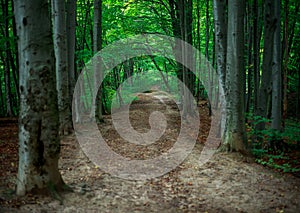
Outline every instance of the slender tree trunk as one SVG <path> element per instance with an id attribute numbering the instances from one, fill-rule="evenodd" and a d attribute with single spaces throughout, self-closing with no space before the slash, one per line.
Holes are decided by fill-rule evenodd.
<path id="1" fill-rule="evenodd" d="M 263 118 L 267 118 L 271 92 L 272 92 L 271 77 L 273 49 L 274 33 L 275 28 L 274 11 L 274 6 L 272 0 L 265 0 L 265 4 L 264 6 L 265 10 L 264 21 L 264 50 L 263 55 L 262 76 L 259 91 L 257 111 L 255 114 Z M 265 123 L 261 121 L 256 127 L 257 130 L 263 130 L 265 127 Z"/>
<path id="2" fill-rule="evenodd" d="M 283 108 L 282 119 L 282 123 L 283 129 L 285 126 L 285 121 L 287 117 L 288 101 L 287 97 L 288 83 L 288 77 L 287 79 L 288 71 L 289 52 L 288 45 L 288 26 L 289 22 L 288 17 L 289 13 L 288 10 L 289 0 L 285 0 L 284 5 L 284 12 L 285 16 L 284 25 L 283 37 L 282 44 L 282 56 L 284 56 L 283 73 Z"/>
<path id="3" fill-rule="evenodd" d="M 18 53 L 17 36 L 16 28 L 15 17 L 13 16 L 12 20 L 12 24 L 14 40 L 14 45 L 11 51 L 10 50 L 11 55 L 10 57 L 11 63 L 13 66 L 13 76 L 15 83 L 17 94 L 18 100 L 21 100 L 20 99 L 19 82 L 19 64 Z M 12 14 L 14 10 L 14 3 L 12 0 Z M 19 108 L 19 101 L 18 101 L 17 105 Z"/>
<path id="4" fill-rule="evenodd" d="M 192 45 L 192 19 L 190 16 L 192 13 L 192 0 L 179 0 L 178 2 L 178 6 L 180 10 L 179 15 L 180 19 L 181 37 L 183 40 Z M 193 97 L 191 97 L 191 94 L 193 94 L 194 83 L 191 76 L 190 71 L 184 66 L 182 67 L 183 73 L 183 81 L 185 85 L 186 86 L 182 89 L 183 93 L 183 98 L 184 102 L 183 107 L 183 114 L 185 117 L 192 114 L 193 110 L 193 104 L 192 106 L 193 101 Z M 193 55 L 187 55 L 192 52 L 187 46 L 184 46 L 180 49 L 182 49 L 182 61 L 186 64 L 188 64 L 192 66 L 193 62 Z"/>
<path id="5" fill-rule="evenodd" d="M 247 81 L 247 85 L 246 112 L 249 114 L 252 101 L 252 94 L 253 70 L 253 59 L 252 50 L 253 44 L 252 46 L 253 40 L 253 28 L 251 24 L 251 17 L 253 16 L 252 9 L 250 3 L 251 2 L 247 2 L 247 12 L 248 10 L 247 22 L 248 40 L 247 44 L 248 52 L 247 50 L 248 60 L 247 68 L 248 70 Z"/>
<path id="6" fill-rule="evenodd" d="M 258 100 L 259 81 L 260 61 L 259 50 L 260 52 L 260 39 L 258 25 L 259 15 L 258 4 L 258 0 L 254 0 L 253 5 L 253 89 L 254 97 L 253 104 L 254 112 L 257 112 Z"/>
<path id="7" fill-rule="evenodd" d="M 67 3 L 67 15 L 66 20 L 67 18 L 67 24 L 66 28 L 67 32 L 67 46 L 68 64 L 69 84 L 70 98 L 71 102 L 73 98 L 73 93 L 75 85 L 76 80 L 75 59 L 75 55 L 76 37 L 75 39 L 76 31 L 76 0 L 68 0 Z"/>
<path id="8" fill-rule="evenodd" d="M 188 0 L 186 3 L 187 6 L 186 9 L 185 13 L 186 17 L 186 30 L 187 42 L 191 45 L 193 45 L 193 0 Z M 188 74 L 187 72 L 188 83 L 188 87 L 192 95 L 195 94 L 195 83 L 196 79 L 194 74 L 189 70 Z M 195 55 L 190 54 L 193 52 L 189 49 L 188 48 L 189 52 L 188 58 L 188 62 L 195 70 Z M 193 99 L 193 96 L 190 96 L 191 100 Z"/>
<path id="9" fill-rule="evenodd" d="M 49 14 L 48 0 L 15 0 L 15 14 L 18 33 L 18 38 L 20 66 L 20 91 L 21 97 L 20 101 L 19 136 L 19 162 L 17 184 L 17 194 L 22 195 L 32 191 L 38 192 L 46 190 L 52 187 L 59 189 L 63 186 L 63 181 L 58 169 L 58 163 L 60 148 L 60 143 L 58 135 L 58 127 L 59 123 L 55 77 L 54 52 L 53 47 L 51 25 Z"/>
<path id="10" fill-rule="evenodd" d="M 212 100 L 210 100 L 210 97 L 212 97 L 212 73 L 211 75 L 212 70 L 210 69 L 209 62 L 210 59 L 209 54 L 209 37 L 210 39 L 209 30 L 210 26 L 209 25 L 209 18 L 210 20 L 209 13 L 209 0 L 206 0 L 206 23 L 205 21 L 206 29 L 206 35 L 205 52 L 205 56 L 207 60 L 207 65 L 206 65 L 208 76 L 208 88 L 206 88 L 209 97 L 208 101 L 209 113 L 210 116 L 212 112 L 211 109 L 212 106 L 211 105 Z"/>
<path id="11" fill-rule="evenodd" d="M 170 17 L 172 21 L 172 26 L 173 36 L 177 38 L 182 39 L 181 28 L 180 14 L 182 9 L 179 5 L 179 0 L 169 0 L 170 13 Z M 175 45 L 174 50 L 175 48 L 174 55 L 176 60 L 177 70 L 176 74 L 178 79 L 183 82 L 183 68 L 182 64 L 178 62 L 182 57 L 182 48 L 180 43 L 176 41 Z M 179 88 L 181 103 L 183 100 L 183 94 L 184 92 L 182 87 L 181 89 L 181 85 L 178 85 L 178 90 Z"/>
<path id="12" fill-rule="evenodd" d="M 280 36 L 281 32 L 280 21 L 280 7 L 281 1 L 279 0 L 274 0 L 274 5 L 275 13 L 274 11 L 275 22 L 275 28 L 273 48 L 272 79 L 272 107 L 271 128 L 275 130 L 281 130 L 282 126 L 282 83 L 281 62 L 281 40 Z"/>
<path id="13" fill-rule="evenodd" d="M 72 132 L 72 128 L 71 109 L 69 89 L 69 80 L 67 62 L 68 57 L 67 50 L 67 38 L 66 27 L 65 6 L 65 2 L 60 0 L 52 0 L 52 14 L 54 22 L 53 26 L 54 36 L 54 47 L 56 59 L 56 86 L 58 93 L 58 104 L 60 123 L 60 131 L 59 131 L 61 135 L 67 135 Z"/>
<path id="14" fill-rule="evenodd" d="M 10 53 L 9 52 L 10 50 L 10 46 L 8 38 L 9 38 L 9 28 L 8 9 L 8 0 L 2 0 L 1 3 L 2 3 L 3 15 L 5 19 L 4 24 L 4 34 L 5 38 L 7 38 L 4 45 L 5 47 L 5 56 L 4 60 L 5 74 L 5 83 L 6 111 L 6 115 L 9 117 L 13 116 L 12 100 L 11 87 L 11 82 L 10 69 L 11 67 L 9 61 L 9 57 Z"/>
<path id="15" fill-rule="evenodd" d="M 223 87 L 223 92 L 225 92 L 226 72 L 226 65 L 227 43 L 227 23 L 226 16 L 227 18 L 226 9 L 226 0 L 214 0 L 213 3 L 214 15 L 215 37 L 215 47 L 216 57 L 217 71 L 219 78 L 220 86 Z M 219 94 L 223 97 L 220 98 L 221 102 L 221 116 L 220 131 L 222 131 L 222 133 L 225 128 L 226 118 L 226 113 L 225 106 L 226 104 L 224 94 Z"/>
<path id="16" fill-rule="evenodd" d="M 75 94 L 75 99 L 73 100 L 73 98 L 76 79 L 75 55 L 76 40 L 75 35 L 76 37 L 76 0 L 67 0 L 67 18 L 66 16 L 67 24 L 66 28 L 67 34 L 67 53 L 68 59 L 67 57 L 68 62 L 67 66 L 68 68 L 69 86 L 70 102 L 71 104 L 74 100 L 74 105 L 75 107 L 73 109 L 75 113 L 75 120 L 76 122 L 80 122 L 79 111 L 78 113 L 79 103 L 80 99 L 79 101 L 80 94 Z"/>
<path id="17" fill-rule="evenodd" d="M 201 21 L 200 6 L 198 1 L 196 4 L 197 20 L 196 18 L 197 22 L 196 32 L 197 38 L 197 44 L 196 46 L 199 52 L 201 53 L 201 41 L 200 28 L 201 24 L 200 19 Z M 199 63 L 198 66 L 198 71 L 197 76 L 198 74 L 197 85 L 197 95 L 196 93 L 197 98 L 197 102 L 201 101 L 200 100 L 201 93 L 200 88 L 201 84 L 200 77 L 201 73 L 200 68 L 202 62 L 201 59 L 201 54 L 200 54 L 198 55 L 197 55 Z"/>
<path id="18" fill-rule="evenodd" d="M 103 78 L 101 58 L 100 57 L 98 58 L 97 56 L 97 58 L 94 65 L 94 78 L 95 76 L 94 83 L 94 87 L 95 85 L 94 91 L 95 93 L 98 89 L 98 93 L 96 95 L 96 106 L 95 111 L 96 109 L 95 115 L 98 121 L 102 122 L 103 120 L 103 111 L 102 113 L 103 105 L 102 98 L 103 88 L 102 83 L 100 86 L 98 82 L 102 82 L 102 78 Z M 95 0 L 94 3 L 94 24 L 93 37 L 93 50 L 94 54 L 95 54 L 102 49 L 102 0 Z"/>

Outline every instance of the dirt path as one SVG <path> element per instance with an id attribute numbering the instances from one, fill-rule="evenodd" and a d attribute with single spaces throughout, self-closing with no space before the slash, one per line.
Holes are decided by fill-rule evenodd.
<path id="1" fill-rule="evenodd" d="M 163 176 L 146 181 L 131 181 L 113 177 L 93 165 L 81 150 L 74 136 L 65 137 L 62 142 L 62 155 L 60 163 L 61 172 L 66 183 L 73 188 L 75 192 L 62 194 L 63 202 L 47 197 L 33 195 L 20 199 L 16 199 L 11 192 L 13 185 L 15 170 L 7 174 L 6 184 L 0 184 L 0 206 L 0 212 L 141 212 L 300 212 L 300 179 L 292 176 L 274 172 L 252 162 L 248 162 L 238 154 L 216 153 L 210 161 L 202 166 L 198 164 L 199 156 L 206 138 L 210 125 L 210 121 L 206 107 L 202 106 L 199 111 L 201 119 L 200 133 L 195 147 L 186 160 L 175 169 Z M 127 143 L 121 138 L 113 128 L 111 118 L 107 116 L 104 123 L 99 128 L 108 145 L 116 152 L 131 159 L 145 159 L 157 156 L 165 152 L 172 147 L 180 130 L 180 118 L 178 110 L 172 101 L 167 103 L 167 107 L 162 104 L 155 94 L 140 94 L 139 99 L 133 103 L 130 109 L 130 117 L 132 125 L 137 131 L 144 132 L 148 131 L 150 127 L 148 120 L 150 112 L 158 109 L 167 114 L 168 123 L 166 133 L 156 142 L 146 147 Z"/>

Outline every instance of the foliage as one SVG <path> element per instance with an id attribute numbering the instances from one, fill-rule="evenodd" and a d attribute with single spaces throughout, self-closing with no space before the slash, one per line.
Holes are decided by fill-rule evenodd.
<path id="1" fill-rule="evenodd" d="M 251 121 L 251 126 L 248 126 L 248 135 L 251 141 L 252 153 L 256 157 L 256 162 L 262 165 L 279 170 L 283 172 L 292 173 L 300 171 L 297 160 L 294 160 L 290 154 L 295 152 L 297 156 L 297 154 L 300 149 L 300 127 L 299 122 L 288 120 L 285 127 L 283 131 L 276 131 L 272 129 L 267 125 L 266 129 L 260 131 L 253 127 L 262 123 L 269 124 L 270 120 L 259 116 L 254 116 L 250 113 L 248 116 L 249 121 Z"/>
<path id="2" fill-rule="evenodd" d="M 255 161 L 260 164 L 272 168 L 279 170 L 285 173 L 292 173 L 299 172 L 300 170 L 300 168 L 296 168 L 294 167 L 289 163 L 284 163 L 280 164 L 275 161 L 276 160 L 286 160 L 283 162 L 290 160 L 289 157 L 286 157 L 282 155 L 284 154 L 277 155 L 273 155 L 267 154 L 261 155 L 262 152 L 264 152 L 264 150 L 259 150 L 253 149 L 253 154 L 257 157 Z"/>

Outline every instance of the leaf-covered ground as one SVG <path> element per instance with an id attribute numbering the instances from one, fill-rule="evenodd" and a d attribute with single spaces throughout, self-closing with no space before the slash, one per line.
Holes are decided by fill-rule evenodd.
<path id="1" fill-rule="evenodd" d="M 74 135 L 66 137 L 62 140 L 62 150 L 60 164 L 60 169 L 64 180 L 75 192 L 61 193 L 62 201 L 49 196 L 28 195 L 25 197 L 19 198 L 14 195 L 17 167 L 17 121 L 1 119 L 0 132 L 0 212 L 147 212 L 300 212 L 300 179 L 289 174 L 283 174 L 263 167 L 255 163 L 253 159 L 245 158 L 236 153 L 217 153 L 205 164 L 199 167 L 199 157 L 210 128 L 210 120 L 205 102 L 199 106 L 201 122 L 200 131 L 195 148 L 182 164 L 175 169 L 161 177 L 154 178 L 146 181 L 133 181 L 117 178 L 103 172 L 90 161 L 82 151 Z M 128 143 L 121 138 L 113 127 L 110 116 L 105 116 L 105 123 L 98 127 L 110 148 L 121 155 L 131 159 L 142 159 L 153 158 L 169 150 L 175 142 L 180 130 L 180 117 L 176 105 L 170 101 L 166 107 L 156 97 L 154 92 L 149 94 L 140 94 L 138 99 L 130 106 L 130 119 L 133 127 L 140 132 L 147 132 L 150 127 L 148 120 L 151 111 L 158 109 L 167 114 L 167 124 L 166 133 L 156 142 L 146 147 Z"/>

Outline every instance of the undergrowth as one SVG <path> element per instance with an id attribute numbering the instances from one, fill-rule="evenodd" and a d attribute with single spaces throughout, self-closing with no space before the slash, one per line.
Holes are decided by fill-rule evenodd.
<path id="1" fill-rule="evenodd" d="M 300 123 L 296 121 L 290 120 L 286 120 L 285 128 L 281 131 L 277 131 L 270 128 L 270 120 L 263 118 L 258 116 L 248 115 L 248 120 L 249 122 L 247 127 L 249 139 L 252 149 L 252 153 L 255 157 L 255 161 L 260 164 L 280 171 L 286 173 L 292 173 L 296 175 L 300 175 L 300 161 L 299 163 L 300 155 Z M 255 126 L 259 125 L 261 122 L 265 123 L 265 130 L 259 130 L 255 129 Z"/>

